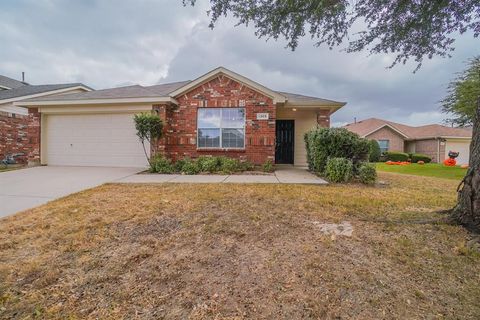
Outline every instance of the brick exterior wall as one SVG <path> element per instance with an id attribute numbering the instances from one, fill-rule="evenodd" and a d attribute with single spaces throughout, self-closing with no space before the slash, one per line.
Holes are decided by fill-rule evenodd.
<path id="1" fill-rule="evenodd" d="M 28 126 L 27 131 L 30 147 L 28 157 L 28 165 L 40 165 L 40 152 L 41 120 L 41 116 L 39 112 L 38 113 L 38 108 L 29 108 L 28 122 Z"/>
<path id="2" fill-rule="evenodd" d="M 29 154 L 33 147 L 32 142 L 29 138 L 28 133 L 29 116 L 17 115 L 0 111 L 0 158 L 3 159 L 6 154 L 14 154 L 23 153 L 24 155 L 16 158 L 18 163 L 26 163 Z"/>
<path id="3" fill-rule="evenodd" d="M 419 140 L 415 141 L 415 152 L 418 153 L 424 154 L 432 158 L 432 162 L 436 162 L 436 163 L 440 162 L 444 160 L 442 158 L 445 153 L 445 143 L 441 144 L 440 147 L 440 159 L 438 159 L 438 140 L 434 139 L 429 139 L 427 140 Z"/>
<path id="4" fill-rule="evenodd" d="M 211 155 L 215 156 L 222 155 L 252 162 L 258 164 L 264 163 L 268 159 L 274 161 L 275 155 L 275 129 L 276 109 L 271 98 L 261 94 L 223 75 L 219 75 L 206 83 L 177 98 L 179 106 L 163 105 L 153 106 L 164 121 L 164 135 L 158 148 L 164 152 L 167 157 L 176 160 L 186 157 L 195 158 L 204 155 Z M 245 136 L 245 148 L 241 150 L 235 149 L 197 149 L 197 108 L 214 108 L 216 107 L 245 107 L 246 113 Z M 256 113 L 269 113 L 269 120 L 256 120 Z"/>
<path id="5" fill-rule="evenodd" d="M 385 127 L 381 129 L 365 137 L 369 139 L 380 140 L 389 140 L 389 151 L 395 151 L 404 152 L 405 145 L 404 140 L 399 134 L 389 128 Z"/>

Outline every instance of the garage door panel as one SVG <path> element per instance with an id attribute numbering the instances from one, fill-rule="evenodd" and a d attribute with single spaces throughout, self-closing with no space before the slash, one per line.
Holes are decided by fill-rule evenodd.
<path id="1" fill-rule="evenodd" d="M 133 118 L 134 114 L 91 114 L 87 115 L 47 115 L 46 150 L 46 159 L 49 165 L 104 166 L 139 167 L 146 167 L 147 163 L 142 146 L 136 134 Z"/>
<path id="2" fill-rule="evenodd" d="M 448 152 L 451 151 L 459 152 L 459 156 L 456 158 L 457 164 L 469 164 L 469 150 L 470 142 L 448 141 L 447 140 L 445 151 L 445 159 L 448 158 Z"/>

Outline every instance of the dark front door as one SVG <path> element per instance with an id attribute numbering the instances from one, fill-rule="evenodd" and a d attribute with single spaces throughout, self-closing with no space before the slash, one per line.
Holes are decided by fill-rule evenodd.
<path id="1" fill-rule="evenodd" d="M 276 120 L 276 142 L 275 159 L 275 163 L 280 164 L 294 164 L 294 120 Z"/>

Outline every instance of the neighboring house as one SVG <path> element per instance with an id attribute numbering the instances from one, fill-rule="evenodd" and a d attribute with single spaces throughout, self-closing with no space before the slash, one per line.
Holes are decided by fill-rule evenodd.
<path id="1" fill-rule="evenodd" d="M 32 118 L 31 127 L 35 128 L 40 147 L 30 154 L 30 160 L 50 165 L 107 166 L 146 166 L 144 153 L 137 137 L 133 119 L 134 114 L 155 111 L 164 120 L 164 136 L 161 140 L 159 147 L 166 156 L 174 160 L 186 157 L 196 157 L 204 155 L 223 155 L 246 160 L 259 164 L 269 161 L 306 166 L 306 154 L 303 135 L 306 131 L 317 126 L 329 127 L 331 115 L 346 103 L 273 90 L 220 66 L 195 80 L 149 86 L 132 86 L 43 98 L 37 98 L 15 103 L 16 106 L 28 107 Z"/>
<path id="2" fill-rule="evenodd" d="M 350 131 L 356 133 L 365 138 L 377 140 L 380 146 L 382 152 L 389 151 L 398 151 L 410 153 L 420 153 L 425 154 L 431 157 L 433 162 L 441 162 L 448 157 L 448 151 L 456 151 L 460 153 L 456 163 L 463 164 L 469 164 L 469 150 L 472 137 L 472 130 L 468 128 L 458 128 L 448 127 L 436 124 L 414 127 L 380 119 L 373 118 L 349 124 L 343 127 Z"/>
<path id="3" fill-rule="evenodd" d="M 30 137 L 28 131 L 30 130 L 27 125 L 29 122 L 28 109 L 15 105 L 15 103 L 26 99 L 80 92 L 90 91 L 91 89 L 81 83 L 65 84 L 33 85 L 0 75 L 0 160 L 7 154 L 20 154 L 25 155 L 18 158 L 19 162 L 25 162 L 28 154 L 31 152 L 31 148 L 38 144 L 38 141 Z"/>

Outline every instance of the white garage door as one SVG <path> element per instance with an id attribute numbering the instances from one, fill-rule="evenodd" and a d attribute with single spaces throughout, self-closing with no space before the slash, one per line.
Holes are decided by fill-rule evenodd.
<path id="1" fill-rule="evenodd" d="M 46 131 L 44 136 L 46 144 L 46 162 L 50 165 L 85 166 L 139 167 L 147 166 L 145 155 L 141 144 L 136 134 L 133 118 L 133 114 L 87 114 L 83 115 L 48 115 L 46 119 Z"/>
<path id="2" fill-rule="evenodd" d="M 468 164 L 469 162 L 469 150 L 470 142 L 447 141 L 446 144 L 445 155 L 445 159 L 449 158 L 448 157 L 448 152 L 451 151 L 459 152 L 459 156 L 456 158 L 457 164 L 461 165 L 464 164 Z"/>

